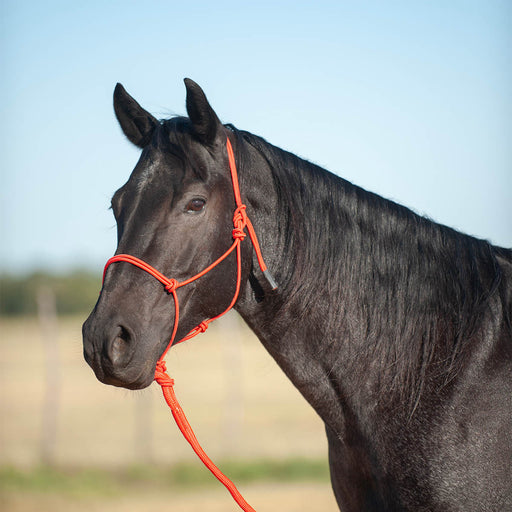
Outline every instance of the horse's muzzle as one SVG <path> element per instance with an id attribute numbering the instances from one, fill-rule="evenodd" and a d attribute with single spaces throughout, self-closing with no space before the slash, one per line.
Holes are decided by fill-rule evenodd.
<path id="1" fill-rule="evenodd" d="M 97 378 L 103 383 L 129 389 L 141 389 L 150 385 L 154 376 L 154 364 L 149 364 L 149 361 L 137 361 L 136 354 L 136 337 L 134 333 L 128 326 L 113 322 L 106 324 L 98 320 L 93 311 L 82 327 L 84 358 L 93 370 Z"/>

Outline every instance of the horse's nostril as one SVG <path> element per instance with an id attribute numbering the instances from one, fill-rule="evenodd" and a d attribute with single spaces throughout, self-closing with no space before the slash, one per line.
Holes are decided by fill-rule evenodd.
<path id="1" fill-rule="evenodd" d="M 129 349 L 131 337 L 127 329 L 120 325 L 118 331 L 112 342 L 110 352 L 110 358 L 113 364 L 121 362 Z"/>

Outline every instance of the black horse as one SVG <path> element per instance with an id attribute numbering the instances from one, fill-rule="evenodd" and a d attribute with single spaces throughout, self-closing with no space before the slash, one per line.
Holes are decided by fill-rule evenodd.
<path id="1" fill-rule="evenodd" d="M 371 511 L 497 511 L 512 510 L 512 252 L 437 224 L 401 206 L 362 189 L 247 132 L 221 123 L 198 84 L 186 79 L 188 116 L 159 121 L 142 108 L 118 83 L 114 95 L 115 112 L 127 139 L 142 149 L 142 155 L 127 183 L 115 193 L 111 202 L 118 229 L 118 251 L 142 258 L 167 276 L 182 280 L 200 272 L 232 244 L 232 217 L 235 206 L 225 142 L 231 140 L 239 170 L 241 192 L 267 264 L 279 286 L 274 292 L 261 272 L 250 243 L 242 244 L 242 283 L 236 309 L 290 379 L 324 421 L 328 439 L 332 486 L 341 511 Z M 144 388 L 152 382 L 156 363 L 166 347 L 173 328 L 174 302 L 156 279 L 132 265 L 120 262 L 108 269 L 99 301 L 83 328 L 85 358 L 102 382 L 131 389 Z M 179 340 L 200 322 L 223 311 L 231 301 L 236 279 L 236 256 L 229 256 L 216 268 L 194 283 L 177 290 L 180 304 Z"/>

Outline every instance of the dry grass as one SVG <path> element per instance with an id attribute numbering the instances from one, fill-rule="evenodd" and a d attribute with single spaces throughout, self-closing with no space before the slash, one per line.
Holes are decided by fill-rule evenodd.
<path id="1" fill-rule="evenodd" d="M 173 491 L 147 492 L 139 490 L 135 492 L 128 490 L 126 494 L 120 497 L 83 497 L 71 500 L 67 496 L 49 495 L 45 493 L 26 495 L 12 495 L 0 497 L 0 509 L 7 512 L 141 512 L 160 512 L 165 511 L 186 512 L 214 512 L 241 511 L 227 492 L 220 487 L 216 487 L 194 492 Z M 305 484 L 251 485 L 240 488 L 248 502 L 258 511 L 301 512 L 314 509 L 320 512 L 336 512 L 338 509 L 327 485 L 314 483 Z"/>
<path id="2" fill-rule="evenodd" d="M 171 376 L 176 380 L 176 393 L 201 443 L 213 460 L 232 458 L 241 459 L 264 458 L 276 459 L 293 457 L 326 458 L 326 443 L 322 423 L 249 331 L 236 316 L 228 316 L 226 320 L 212 325 L 207 333 L 172 350 L 167 359 Z M 101 385 L 83 360 L 81 342 L 81 319 L 61 319 L 58 324 L 58 371 L 60 375 L 59 408 L 54 456 L 55 465 L 63 467 L 95 467 L 112 468 L 151 462 L 166 466 L 196 458 L 177 429 L 157 386 L 136 393 Z M 30 468 L 40 464 L 42 411 L 45 388 L 45 358 L 40 329 L 36 319 L 11 320 L 1 319 L 0 324 L 0 465 Z M 132 510 L 130 500 L 139 504 L 139 510 L 161 510 L 165 501 L 171 510 L 220 510 L 215 503 L 218 495 L 223 510 L 230 509 L 230 499 L 222 488 L 207 488 L 197 492 L 160 491 L 146 495 L 142 489 L 136 496 L 117 498 L 106 507 L 92 497 L 73 504 L 63 496 L 11 493 L 4 494 L 0 503 L 2 510 L 53 510 Z M 261 510 L 277 510 L 276 503 L 289 503 L 278 510 L 304 510 L 304 502 L 318 503 L 318 510 L 336 510 L 328 482 L 307 484 L 249 485 L 247 493 Z M 209 504 L 202 509 L 200 502 Z"/>

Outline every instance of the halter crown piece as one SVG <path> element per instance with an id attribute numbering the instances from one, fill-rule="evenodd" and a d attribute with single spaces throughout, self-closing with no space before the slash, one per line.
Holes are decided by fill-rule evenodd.
<path id="1" fill-rule="evenodd" d="M 180 340 L 175 343 L 180 343 L 206 331 L 210 323 L 227 313 L 235 304 L 239 294 L 241 281 L 241 250 L 240 245 L 246 236 L 245 227 L 253 245 L 260 268 L 273 290 L 277 289 L 277 284 L 265 265 L 255 231 L 246 212 L 246 205 L 242 203 L 241 198 L 234 155 L 231 143 L 228 137 L 226 144 L 236 207 L 233 217 L 234 228 L 232 232 L 233 242 L 230 248 L 221 256 L 202 271 L 190 278 L 180 282 L 175 279 L 169 279 L 153 267 L 139 258 L 126 254 L 119 254 L 114 256 L 107 261 L 103 274 L 103 282 L 108 268 L 112 263 L 121 262 L 127 262 L 147 272 L 160 282 L 164 287 L 165 291 L 173 296 L 175 308 L 175 316 L 172 334 L 167 346 L 156 365 L 154 380 L 161 386 L 164 397 L 180 430 L 195 452 L 205 465 L 221 483 L 225 486 L 241 509 L 247 512 L 256 512 L 253 508 L 247 503 L 231 480 L 226 477 L 215 465 L 201 447 L 174 393 L 174 380 L 168 375 L 164 359 L 168 351 L 174 342 L 179 322 L 179 303 L 176 290 L 200 278 L 210 271 L 236 250 L 237 264 L 237 281 L 233 298 L 226 310 L 214 317 L 203 321 Z"/>

